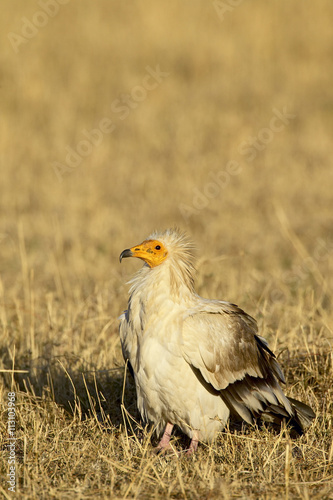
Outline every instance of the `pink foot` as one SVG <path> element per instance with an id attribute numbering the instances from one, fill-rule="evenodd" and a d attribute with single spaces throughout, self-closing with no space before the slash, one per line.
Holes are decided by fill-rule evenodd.
<path id="1" fill-rule="evenodd" d="M 173 424 L 167 423 L 164 433 L 159 443 L 155 449 L 155 453 L 163 453 L 167 451 L 168 450 L 173 450 L 172 446 L 170 444 L 170 440 L 173 427 Z"/>
<path id="2" fill-rule="evenodd" d="M 199 435 L 199 431 L 193 431 L 193 436 L 191 441 L 190 446 L 186 453 L 187 456 L 190 456 L 196 452 L 198 447 Z"/>

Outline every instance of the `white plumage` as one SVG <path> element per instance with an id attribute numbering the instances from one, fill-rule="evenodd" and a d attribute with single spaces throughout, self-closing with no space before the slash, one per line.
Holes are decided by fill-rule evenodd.
<path id="1" fill-rule="evenodd" d="M 175 230 L 168 230 L 163 233 L 154 233 L 142 243 L 122 252 L 120 259 L 132 256 L 140 258 L 146 262 L 132 280 L 128 308 L 120 318 L 120 336 L 124 358 L 129 362 L 135 379 L 138 408 L 143 419 L 154 423 L 159 434 L 165 429 L 158 448 L 163 449 L 168 447 L 173 424 L 179 426 L 181 430 L 191 438 L 189 453 L 195 451 L 199 440 L 210 442 L 225 425 L 231 412 L 251 424 L 258 418 L 280 423 L 285 417 L 299 433 L 310 424 L 314 414 L 308 406 L 286 397 L 279 384 L 284 378 L 280 367 L 265 340 L 257 335 L 256 321 L 235 305 L 224 301 L 204 299 L 194 292 L 192 246 L 184 235 Z"/>

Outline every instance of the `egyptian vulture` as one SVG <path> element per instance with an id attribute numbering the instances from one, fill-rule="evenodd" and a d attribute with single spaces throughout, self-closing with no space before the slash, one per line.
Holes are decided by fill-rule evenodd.
<path id="1" fill-rule="evenodd" d="M 155 232 L 140 244 L 123 251 L 120 256 L 120 263 L 124 257 L 137 257 L 146 262 L 131 281 L 128 309 L 120 316 L 120 336 L 123 354 L 135 379 L 138 409 L 144 421 L 154 422 L 158 434 L 163 434 L 158 446 L 159 451 L 170 447 L 169 442 L 173 426 L 177 425 L 191 440 L 187 454 L 195 453 L 199 441 L 211 442 L 219 431 L 225 426 L 230 414 L 236 415 L 248 423 L 254 423 L 258 419 L 281 423 L 284 419 L 300 434 L 308 427 L 315 415 L 307 405 L 285 396 L 279 383 L 285 382 L 282 370 L 264 338 L 259 336 L 256 321 L 237 306 L 229 302 L 202 298 L 194 290 L 194 274 L 192 246 L 185 235 L 174 229 L 161 233 Z"/>

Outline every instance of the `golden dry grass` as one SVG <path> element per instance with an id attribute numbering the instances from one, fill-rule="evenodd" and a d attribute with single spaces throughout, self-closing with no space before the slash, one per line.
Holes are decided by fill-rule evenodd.
<path id="1" fill-rule="evenodd" d="M 38 2 L 8 1 L 1 15 L 1 111 L 0 120 L 1 186 L 0 268 L 1 370 L 23 370 L 27 373 L 2 372 L 0 385 L 2 446 L 0 491 L 4 498 L 12 498 L 5 479 L 8 469 L 7 393 L 16 391 L 16 495 L 23 499 L 40 498 L 333 498 L 332 386 L 333 176 L 332 164 L 333 68 L 332 3 L 282 0 L 247 2 L 220 2 L 219 14 L 216 1 L 157 2 L 68 1 L 51 17 L 40 16 Z M 198 247 L 197 291 L 204 296 L 234 301 L 258 319 L 260 330 L 278 355 L 287 377 L 286 393 L 311 405 L 318 415 L 308 433 L 298 440 L 263 429 L 235 429 L 221 434 L 212 446 L 201 445 L 197 455 L 187 460 L 152 456 L 149 431 L 140 429 L 131 380 L 123 386 L 124 372 L 117 330 L 117 317 L 127 305 L 127 280 L 138 267 L 138 262 L 117 263 L 121 250 L 144 239 L 153 229 L 174 225 L 186 229 Z M 114 126 L 77 166 L 60 174 L 59 163 L 64 164 L 68 146 L 76 149 L 85 138 L 83 131 L 99 127 L 103 119 L 111 120 Z M 23 18 L 45 25 L 23 41 L 7 33 L 22 35 Z M 165 73 L 156 86 L 146 76 L 158 66 Z M 119 112 L 119 102 L 132 92 L 136 99 Z M 272 121 L 277 111 L 295 115 L 284 121 Z M 248 138 L 257 138 L 257 149 L 246 151 Z M 180 450 L 187 442 L 176 436 L 174 444 Z M 221 4 L 231 7 L 222 17 Z"/>

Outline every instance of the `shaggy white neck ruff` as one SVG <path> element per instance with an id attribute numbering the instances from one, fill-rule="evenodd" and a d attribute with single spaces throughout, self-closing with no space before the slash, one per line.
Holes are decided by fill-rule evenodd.
<path id="1" fill-rule="evenodd" d="M 167 260 L 157 267 L 151 268 L 146 264 L 141 268 L 129 282 L 131 286 L 130 291 L 131 298 L 135 296 L 140 296 L 141 300 L 153 300 L 155 295 L 164 295 L 176 302 L 184 302 L 194 294 L 193 282 L 193 278 L 184 274 L 184 271 L 178 266 L 174 266 L 168 258 Z"/>

